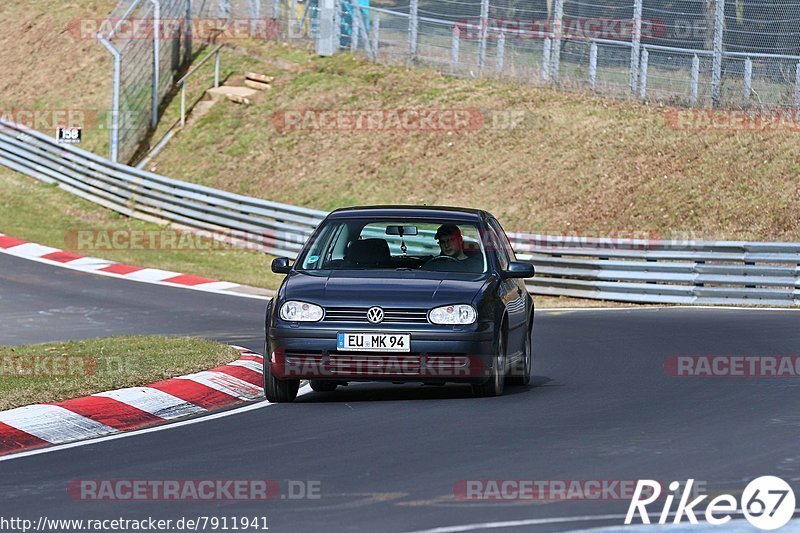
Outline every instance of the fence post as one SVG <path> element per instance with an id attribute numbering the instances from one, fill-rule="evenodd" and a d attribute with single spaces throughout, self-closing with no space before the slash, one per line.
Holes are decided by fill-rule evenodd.
<path id="1" fill-rule="evenodd" d="M 550 78 L 549 76 L 552 44 L 552 41 L 549 37 L 544 40 L 543 53 L 543 63 L 541 73 L 541 78 L 543 82 L 548 82 Z"/>
<path id="2" fill-rule="evenodd" d="M 379 41 L 380 29 L 380 13 L 376 11 L 374 13 L 371 31 L 372 49 L 372 59 L 376 61 L 378 58 Z"/>
<path id="3" fill-rule="evenodd" d="M 795 92 L 795 99 L 794 97 L 795 108 L 800 108 L 800 62 L 797 63 L 796 69 Z"/>
<path id="4" fill-rule="evenodd" d="M 460 46 L 460 28 L 458 24 L 454 24 L 452 31 L 451 48 L 451 66 L 453 69 L 457 68 L 459 62 Z"/>
<path id="5" fill-rule="evenodd" d="M 290 0 L 289 7 L 290 14 L 289 12 L 288 38 L 295 38 L 297 29 L 296 24 L 297 24 L 296 17 L 297 0 Z"/>
<path id="6" fill-rule="evenodd" d="M 749 57 L 745 59 L 744 72 L 744 76 L 743 97 L 747 102 L 750 98 L 752 90 L 752 61 Z"/>
<path id="7" fill-rule="evenodd" d="M 590 46 L 589 67 L 589 85 L 592 90 L 595 90 L 596 86 L 596 72 L 597 68 L 598 48 L 597 43 L 593 41 Z"/>
<path id="8" fill-rule="evenodd" d="M 700 67 L 699 57 L 695 54 L 692 59 L 691 78 L 691 93 L 690 102 L 691 106 L 696 106 L 698 101 L 699 83 L 699 65 Z"/>
<path id="9" fill-rule="evenodd" d="M 156 129 L 158 124 L 158 113 L 160 96 L 159 92 L 160 46 L 160 0 L 150 0 L 154 10 L 153 15 L 153 78 L 152 101 L 151 124 L 151 129 Z"/>
<path id="10" fill-rule="evenodd" d="M 220 54 L 221 50 L 219 48 L 216 52 L 215 63 L 215 70 L 214 87 L 217 88 L 219 87 L 220 79 Z"/>
<path id="11" fill-rule="evenodd" d="M 641 54 L 639 88 L 639 97 L 642 101 L 646 99 L 647 91 L 647 82 L 649 57 L 649 53 L 647 48 L 643 48 Z"/>
<path id="12" fill-rule="evenodd" d="M 193 0 L 188 0 L 187 4 L 187 8 L 185 24 L 186 28 L 186 47 L 187 57 L 185 58 L 185 62 L 191 62 L 193 55 L 193 34 L 192 30 L 193 24 L 192 25 L 193 9 Z"/>
<path id="13" fill-rule="evenodd" d="M 408 39 L 409 53 L 412 60 L 416 60 L 417 52 L 418 28 L 419 19 L 418 18 L 418 6 L 419 8 L 418 0 L 411 0 L 410 5 L 410 9 L 408 35 Z"/>
<path id="14" fill-rule="evenodd" d="M 281 20 L 280 19 L 280 4 L 281 4 L 280 0 L 273 0 L 272 5 L 272 17 L 277 21 Z"/>
<path id="15" fill-rule="evenodd" d="M 480 21 L 481 28 L 480 26 L 478 69 L 481 70 L 484 68 L 486 56 L 487 46 L 488 24 L 489 0 L 481 0 Z"/>
<path id="16" fill-rule="evenodd" d="M 725 0 L 715 0 L 715 14 L 713 44 L 712 90 L 712 107 L 718 107 L 721 102 L 721 79 L 723 44 L 724 18 Z"/>
<path id="17" fill-rule="evenodd" d="M 634 7 L 631 56 L 630 61 L 630 84 L 631 94 L 635 95 L 638 82 L 641 41 L 642 13 L 643 9 L 643 0 L 634 0 Z"/>
<path id="18" fill-rule="evenodd" d="M 333 29 L 332 36 L 334 40 L 333 54 L 338 51 L 341 43 L 341 20 L 342 0 L 333 0 Z"/>
<path id="19" fill-rule="evenodd" d="M 495 69 L 497 73 L 502 72 L 504 67 L 505 43 L 506 38 L 504 33 L 500 33 L 497 44 L 496 57 L 496 62 Z"/>
<path id="20" fill-rule="evenodd" d="M 316 55 L 324 57 L 330 57 L 336 52 L 338 44 L 336 40 L 336 20 L 335 11 L 337 4 L 336 0 L 320 0 L 318 10 L 318 36 L 316 44 Z"/>
<path id="21" fill-rule="evenodd" d="M 350 5 L 353 12 L 352 17 L 351 30 L 350 51 L 353 52 L 357 51 L 359 43 L 360 19 L 359 15 L 360 13 L 360 8 L 358 2 L 354 0 L 351 0 Z"/>
<path id="22" fill-rule="evenodd" d="M 561 40 L 563 33 L 563 0 L 555 0 L 552 40 L 550 55 L 550 72 L 549 79 L 555 84 L 558 80 L 560 61 Z"/>
<path id="23" fill-rule="evenodd" d="M 119 140 L 119 122 L 120 92 L 121 60 L 120 52 L 104 37 L 98 34 L 97 39 L 108 51 L 112 55 L 113 63 L 112 96 L 111 119 L 109 145 L 110 151 L 110 160 L 115 163 L 118 163 Z"/>

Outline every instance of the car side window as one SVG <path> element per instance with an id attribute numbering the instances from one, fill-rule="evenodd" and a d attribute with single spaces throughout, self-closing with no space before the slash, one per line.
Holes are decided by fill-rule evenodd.
<path id="1" fill-rule="evenodd" d="M 517 261 L 517 259 L 512 246 L 506 234 L 496 219 L 490 219 L 489 222 L 498 235 L 503 246 L 510 261 Z"/>
<path id="2" fill-rule="evenodd" d="M 501 241 L 501 240 L 494 227 L 490 225 L 488 231 L 491 243 L 491 246 L 495 251 L 499 264 L 500 268 L 504 270 L 508 268 L 509 262 L 509 258 L 504 246 Z"/>

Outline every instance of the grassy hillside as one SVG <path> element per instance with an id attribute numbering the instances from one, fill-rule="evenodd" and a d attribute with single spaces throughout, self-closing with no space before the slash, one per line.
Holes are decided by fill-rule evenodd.
<path id="1" fill-rule="evenodd" d="M 800 145 L 795 132 L 680 131 L 667 126 L 666 109 L 604 99 L 584 94 L 567 94 L 521 85 L 482 80 L 447 78 L 431 70 L 375 65 L 347 54 L 325 59 L 277 44 L 249 44 L 237 52 L 227 51 L 223 62 L 277 76 L 272 90 L 264 93 L 250 107 L 224 102 L 174 140 L 154 163 L 159 173 L 273 200 L 326 209 L 352 204 L 391 203 L 449 204 L 484 207 L 494 212 L 508 228 L 558 233 L 575 232 L 657 231 L 662 234 L 691 231 L 704 238 L 800 240 Z M 516 128 L 452 132 L 279 131 L 272 118 L 276 112 L 303 109 L 332 110 L 417 109 L 481 109 L 496 117 L 498 111 L 520 112 L 524 119 Z M 294 60 L 300 68 L 291 70 L 276 68 L 275 57 Z"/>
<path id="2" fill-rule="evenodd" d="M 14 115 L 19 111 L 55 111 L 80 110 L 93 117 L 84 129 L 83 147 L 105 155 L 108 145 L 108 131 L 105 125 L 110 99 L 112 63 L 108 54 L 94 39 L 80 39 L 75 31 L 70 31 L 81 18 L 100 18 L 106 16 L 117 4 L 116 0 L 27 0 L 3 2 L 0 6 L 0 22 L 4 30 L 0 34 L 0 108 L 4 115 Z M 56 131 L 45 131 L 52 134 Z"/>

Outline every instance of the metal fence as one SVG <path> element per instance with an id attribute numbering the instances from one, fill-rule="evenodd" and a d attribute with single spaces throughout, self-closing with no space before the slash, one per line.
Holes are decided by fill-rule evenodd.
<path id="1" fill-rule="evenodd" d="M 148 135 L 158 125 L 159 109 L 163 99 L 174 87 L 174 82 L 191 61 L 196 53 L 208 43 L 208 36 L 214 32 L 208 28 L 210 24 L 222 24 L 232 18 L 248 18 L 256 22 L 261 15 L 261 0 L 121 0 L 108 19 L 104 31 L 97 35 L 98 40 L 112 56 L 113 62 L 109 150 L 112 161 L 130 161 Z"/>
<path id="2" fill-rule="evenodd" d="M 510 77 L 534 83 L 589 90 L 674 104 L 740 108 L 800 108 L 800 0 L 765 2 L 755 0 L 497 0 L 351 0 L 281 0 L 270 11 L 280 19 L 286 37 L 314 39 L 318 44 L 329 36 L 322 28 L 332 27 L 335 50 L 361 50 L 382 60 L 420 63 L 434 66 L 454 74 Z M 320 9 L 327 1 L 337 6 L 333 10 Z M 333 23 L 324 20 L 330 12 L 336 19 Z"/>
<path id="3" fill-rule="evenodd" d="M 510 236 L 518 257 L 535 263 L 537 275 L 526 283 L 533 294 L 557 295 L 643 303 L 714 304 L 754 304 L 791 307 L 800 306 L 800 243 L 712 242 L 649 240 L 566 239 L 556 236 L 515 233 Z M 273 254 L 295 257 L 305 241 L 324 216 L 325 212 L 262 200 L 176 180 L 113 162 L 70 145 L 61 145 L 48 136 L 0 119 L 0 164 L 47 183 L 55 183 L 67 191 L 126 215 L 183 229 L 208 231 L 233 242 Z"/>

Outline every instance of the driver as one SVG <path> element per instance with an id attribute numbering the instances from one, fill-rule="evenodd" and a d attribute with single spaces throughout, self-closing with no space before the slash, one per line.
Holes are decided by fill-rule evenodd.
<path id="1" fill-rule="evenodd" d="M 463 237 L 459 228 L 454 224 L 447 223 L 440 226 L 437 231 L 434 238 L 438 241 L 442 256 L 447 256 L 462 261 L 469 258 L 464 252 L 464 244 Z"/>

